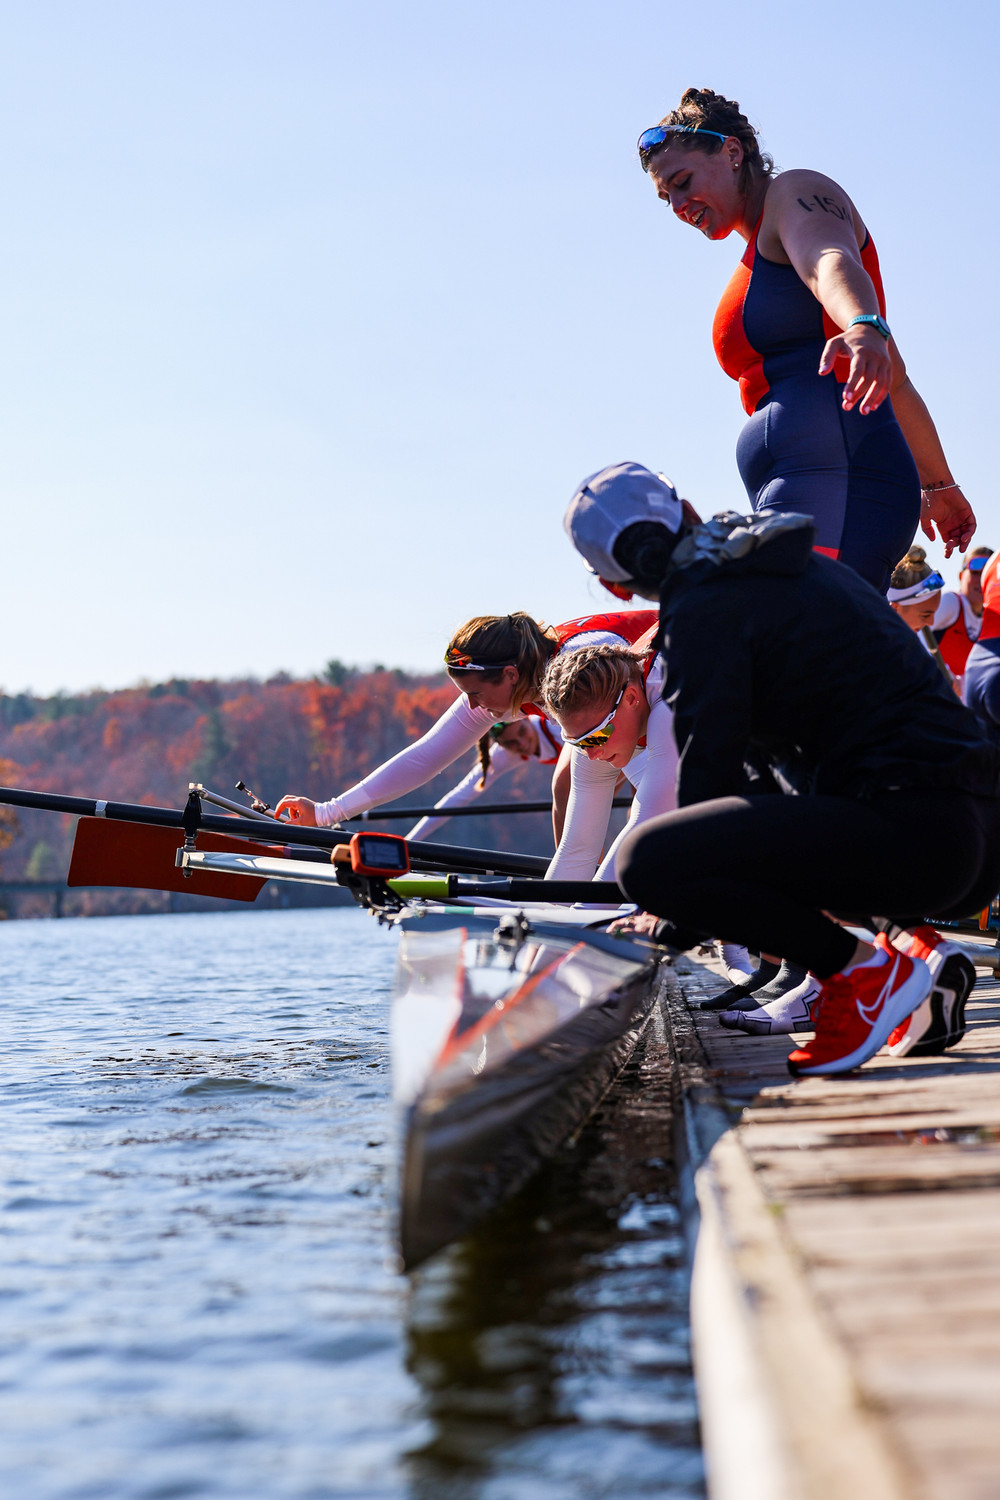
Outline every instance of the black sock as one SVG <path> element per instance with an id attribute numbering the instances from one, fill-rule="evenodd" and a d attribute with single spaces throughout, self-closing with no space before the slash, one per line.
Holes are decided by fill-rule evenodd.
<path id="1" fill-rule="evenodd" d="M 700 1008 L 707 1010 L 725 1009 L 732 1005 L 734 1001 L 745 998 L 774 979 L 779 971 L 779 965 L 762 957 L 753 973 L 747 975 L 745 980 L 738 985 L 731 986 L 722 993 L 702 1002 Z"/>

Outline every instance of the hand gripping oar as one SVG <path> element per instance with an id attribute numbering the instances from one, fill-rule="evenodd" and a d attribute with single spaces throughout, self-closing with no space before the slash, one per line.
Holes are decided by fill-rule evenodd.
<path id="1" fill-rule="evenodd" d="M 345 830 L 310 828 L 254 818 L 246 819 L 205 814 L 196 790 L 190 793 L 184 810 L 107 801 L 13 788 L 0 788 L 0 804 L 64 813 L 86 820 L 84 833 L 78 830 L 70 883 L 130 886 L 249 899 L 246 880 L 236 877 L 241 894 L 222 889 L 217 873 L 187 876 L 173 867 L 178 847 L 214 834 L 226 841 L 216 849 L 247 852 L 246 840 L 256 841 L 259 852 L 328 860 L 333 850 L 350 842 L 353 835 Z M 542 876 L 548 865 L 546 858 L 428 843 L 411 845 L 410 868 L 426 871 L 452 871 L 478 874 Z M 116 837 L 107 825 L 133 825 L 130 838 Z M 269 840 L 273 836 L 282 841 L 277 850 Z"/>

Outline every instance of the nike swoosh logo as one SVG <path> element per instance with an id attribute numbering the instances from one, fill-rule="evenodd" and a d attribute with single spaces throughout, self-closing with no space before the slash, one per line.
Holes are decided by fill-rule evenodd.
<path id="1" fill-rule="evenodd" d="M 856 1007 L 859 1014 L 868 1025 L 872 1025 L 877 1018 L 890 991 L 901 959 L 897 954 L 895 961 L 891 966 L 889 976 L 876 999 L 866 1006 L 860 1000 L 856 1000 Z"/>

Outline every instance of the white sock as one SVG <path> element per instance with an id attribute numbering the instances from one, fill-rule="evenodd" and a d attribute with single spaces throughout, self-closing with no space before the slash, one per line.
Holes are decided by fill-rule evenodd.
<path id="1" fill-rule="evenodd" d="M 785 995 L 763 1004 L 761 1008 L 774 1022 L 806 1030 L 810 1024 L 809 1006 L 818 996 L 822 988 L 822 982 L 811 975 L 807 975 L 806 979 Z"/>
<path id="2" fill-rule="evenodd" d="M 748 951 L 744 945 L 732 944 L 716 940 L 716 950 L 732 979 L 732 970 L 747 975 L 754 973 L 754 965 L 750 960 Z"/>

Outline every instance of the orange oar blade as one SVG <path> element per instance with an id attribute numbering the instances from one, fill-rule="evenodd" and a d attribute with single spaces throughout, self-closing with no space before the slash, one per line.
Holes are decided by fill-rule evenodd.
<path id="1" fill-rule="evenodd" d="M 266 879 L 197 870 L 187 878 L 174 864 L 176 852 L 185 843 L 183 830 L 82 816 L 78 821 L 67 886 L 96 885 L 171 891 L 253 903 Z M 273 847 L 238 838 L 199 832 L 197 846 L 202 852 L 232 852 L 271 856 L 279 851 Z"/>

